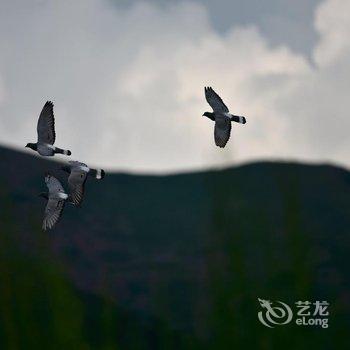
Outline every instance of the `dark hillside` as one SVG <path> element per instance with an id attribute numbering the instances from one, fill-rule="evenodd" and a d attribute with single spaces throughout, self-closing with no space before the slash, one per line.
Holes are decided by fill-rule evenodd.
<path id="1" fill-rule="evenodd" d="M 108 174 L 103 182 L 89 181 L 83 207 L 78 209 L 68 205 L 60 223 L 49 233 L 41 232 L 41 221 L 45 202 L 36 195 L 45 190 L 44 175 L 48 169 L 65 182 L 65 174 L 59 170 L 59 164 L 0 147 L 0 349 L 101 348 L 142 349 L 311 349 L 346 349 L 350 320 L 349 252 L 350 242 L 350 173 L 337 167 L 279 163 L 257 163 L 221 171 L 169 176 L 134 176 L 122 174 Z M 261 309 L 257 298 L 283 301 L 292 306 L 298 300 L 327 300 L 330 304 L 329 328 L 303 327 L 290 324 L 269 329 L 258 322 L 257 314 Z"/>

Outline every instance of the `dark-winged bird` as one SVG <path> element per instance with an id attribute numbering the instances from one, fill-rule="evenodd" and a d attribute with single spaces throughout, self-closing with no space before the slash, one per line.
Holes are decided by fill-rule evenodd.
<path id="1" fill-rule="evenodd" d="M 42 228 L 45 230 L 50 229 L 57 223 L 61 216 L 64 208 L 65 203 L 69 196 L 65 193 L 64 189 L 59 180 L 50 174 L 46 174 L 45 178 L 45 182 L 48 188 L 49 192 L 47 193 L 42 193 L 39 195 L 47 199 L 47 204 L 45 210 L 43 223 Z"/>
<path id="2" fill-rule="evenodd" d="M 40 155 L 45 156 L 53 156 L 57 153 L 67 155 L 71 155 L 71 151 L 62 149 L 54 146 L 56 136 L 55 131 L 55 122 L 53 110 L 53 104 L 51 101 L 47 101 L 44 106 L 41 112 L 38 120 L 37 129 L 38 140 L 37 143 L 28 143 L 25 147 L 31 148 L 32 150 L 37 151 Z"/>
<path id="3" fill-rule="evenodd" d="M 68 178 L 68 183 L 70 191 L 70 197 L 73 204 L 77 206 L 80 206 L 83 200 L 85 185 L 88 175 L 97 179 L 100 180 L 104 178 L 105 174 L 104 170 L 100 169 L 93 169 L 89 168 L 86 164 L 76 161 L 70 161 L 68 165 L 62 167 L 62 169 L 70 174 Z"/>
<path id="4" fill-rule="evenodd" d="M 215 144 L 221 148 L 225 147 L 226 144 L 230 137 L 231 129 L 231 122 L 233 121 L 238 123 L 245 124 L 247 120 L 242 116 L 237 116 L 229 113 L 229 109 L 228 108 L 217 93 L 210 87 L 205 87 L 205 96 L 207 101 L 213 110 L 213 112 L 205 112 L 203 115 L 215 122 L 214 134 Z"/>

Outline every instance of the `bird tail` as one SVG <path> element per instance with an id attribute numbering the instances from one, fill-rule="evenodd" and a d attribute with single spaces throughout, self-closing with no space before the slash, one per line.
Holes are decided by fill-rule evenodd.
<path id="1" fill-rule="evenodd" d="M 105 171 L 102 169 L 90 169 L 89 175 L 96 178 L 96 179 L 100 180 L 104 178 L 105 176 Z"/>
<path id="2" fill-rule="evenodd" d="M 70 150 L 66 150 L 56 147 L 55 148 L 55 153 L 63 154 L 69 156 L 71 155 L 71 151 Z"/>
<path id="3" fill-rule="evenodd" d="M 246 118 L 242 116 L 240 116 L 232 115 L 231 117 L 231 121 L 233 121 L 241 124 L 245 124 L 246 122 Z"/>

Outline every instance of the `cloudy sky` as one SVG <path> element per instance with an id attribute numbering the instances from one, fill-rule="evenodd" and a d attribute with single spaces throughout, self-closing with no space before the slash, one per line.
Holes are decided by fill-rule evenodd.
<path id="1" fill-rule="evenodd" d="M 116 170 L 139 172 L 171 172 L 197 170 L 263 159 L 280 159 L 335 163 L 350 167 L 350 115 L 350 0 L 198 0 L 190 1 L 150 0 L 146 1 L 106 0 L 0 0 L 0 144 L 21 148 L 28 142 L 35 141 L 37 117 L 45 101 L 52 100 L 55 104 L 57 146 L 72 149 L 74 159 Z M 233 112 L 247 117 L 247 125 L 234 125 L 230 142 L 223 151 L 214 145 L 212 122 L 201 115 L 210 109 L 204 98 L 203 86 L 213 86 Z"/>

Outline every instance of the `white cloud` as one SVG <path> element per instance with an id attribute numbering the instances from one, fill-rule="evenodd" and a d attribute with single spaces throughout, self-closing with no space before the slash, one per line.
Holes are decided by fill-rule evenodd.
<path id="1" fill-rule="evenodd" d="M 0 141 L 19 147 L 34 139 L 36 118 L 45 100 L 52 98 L 55 102 L 57 145 L 71 148 L 74 158 L 109 168 L 136 171 L 173 171 L 205 168 L 264 158 L 294 158 L 319 161 L 330 160 L 349 165 L 347 130 L 350 126 L 350 120 L 347 116 L 350 78 L 346 75 L 350 67 L 349 54 L 348 20 L 344 19 L 344 12 L 350 13 L 350 3 L 345 0 L 328 0 L 318 8 L 315 18 L 315 26 L 321 37 L 314 50 L 315 66 L 286 47 L 272 48 L 256 27 L 234 27 L 223 37 L 213 30 L 205 8 L 196 3 L 182 3 L 159 7 L 142 2 L 123 10 L 114 7 L 108 2 L 94 0 L 66 1 L 39 1 L 34 4 L 19 0 L 0 6 L 0 72 L 7 97 L 2 100 L 0 91 Z M 204 99 L 203 88 L 209 84 L 218 91 L 234 113 L 246 115 L 248 122 L 245 126 L 235 125 L 230 143 L 224 150 L 216 148 L 213 141 L 213 124 L 201 114 L 210 108 Z"/>
<path id="2" fill-rule="evenodd" d="M 336 60 L 343 55 L 348 59 L 349 57 L 350 41 L 349 37 L 350 29 L 350 3 L 346 0 L 326 0 L 317 9 L 315 21 L 315 26 L 321 37 L 320 41 L 315 50 L 315 61 L 321 66 L 336 63 Z"/>

